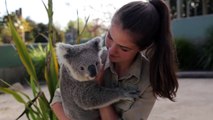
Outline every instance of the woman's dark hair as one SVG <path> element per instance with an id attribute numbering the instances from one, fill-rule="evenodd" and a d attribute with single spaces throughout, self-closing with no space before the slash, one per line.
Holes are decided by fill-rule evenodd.
<path id="1" fill-rule="evenodd" d="M 176 97 L 176 93 L 179 85 L 177 80 L 176 73 L 176 56 L 171 33 L 170 26 L 170 12 L 168 7 L 163 0 L 150 0 L 149 2 L 145 2 L 139 1 L 131 2 L 125 5 L 118 10 L 113 17 L 112 23 L 113 22 L 121 24 L 122 28 L 130 31 L 135 39 L 135 44 L 142 50 L 146 50 L 146 55 L 150 61 L 150 81 L 153 88 L 154 95 L 156 95 L 170 99 L 172 101 L 174 101 L 174 97 Z"/>

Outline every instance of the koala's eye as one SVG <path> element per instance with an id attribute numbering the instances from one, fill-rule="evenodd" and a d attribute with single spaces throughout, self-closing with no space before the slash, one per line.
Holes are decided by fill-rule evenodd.
<path id="1" fill-rule="evenodd" d="M 96 62 L 96 67 L 98 64 L 98 62 Z"/>
<path id="2" fill-rule="evenodd" d="M 80 70 L 84 70 L 84 67 L 80 67 Z"/>

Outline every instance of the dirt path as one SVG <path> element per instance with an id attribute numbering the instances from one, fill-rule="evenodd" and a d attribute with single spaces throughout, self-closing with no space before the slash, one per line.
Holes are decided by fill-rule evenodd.
<path id="1" fill-rule="evenodd" d="M 159 99 L 156 103 L 150 115 L 149 120 L 213 120 L 213 79 L 181 79 L 179 83 L 180 83 L 180 87 L 177 95 L 176 102 L 171 102 L 168 100 L 163 99 Z"/>
<path id="2" fill-rule="evenodd" d="M 164 99 L 158 99 L 152 111 L 148 120 L 212 120 L 213 118 L 213 79 L 179 79 L 180 87 L 177 95 L 176 102 L 172 102 L 168 100 Z M 24 110 L 23 105 L 15 101 L 10 95 L 3 94 L 1 95 L 0 96 L 0 120 L 15 120 L 20 113 Z M 30 94 L 31 94 L 31 90 L 29 89 L 25 89 L 24 92 Z M 46 87 L 43 87 L 44 91 L 48 91 Z M 26 118 L 22 118 L 19 120 L 26 120 Z"/>

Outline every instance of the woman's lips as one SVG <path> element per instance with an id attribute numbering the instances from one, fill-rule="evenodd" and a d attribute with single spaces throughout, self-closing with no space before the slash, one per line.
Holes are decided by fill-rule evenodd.
<path id="1" fill-rule="evenodd" d="M 115 57 L 115 55 L 108 55 L 111 57 Z"/>
<path id="2" fill-rule="evenodd" d="M 117 56 L 113 55 L 109 55 L 109 58 L 117 58 Z"/>

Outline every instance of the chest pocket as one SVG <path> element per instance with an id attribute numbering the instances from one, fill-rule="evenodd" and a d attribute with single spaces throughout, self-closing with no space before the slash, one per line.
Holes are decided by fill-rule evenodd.
<path id="1" fill-rule="evenodd" d="M 133 105 L 134 101 L 123 100 L 119 102 L 114 104 L 115 105 L 113 105 L 117 113 L 122 114 L 124 112 L 128 111 L 131 107 Z"/>
<path id="2" fill-rule="evenodd" d="M 122 82 L 122 80 L 118 82 L 118 86 L 123 88 L 127 90 L 138 90 L 136 91 L 140 90 L 138 88 L 138 83 L 139 81 L 134 77 L 129 78 L 131 79 L 123 80 Z M 119 102 L 114 104 L 115 109 L 118 113 L 122 113 L 129 110 L 134 103 L 134 101 L 124 100 L 123 100 Z"/>

